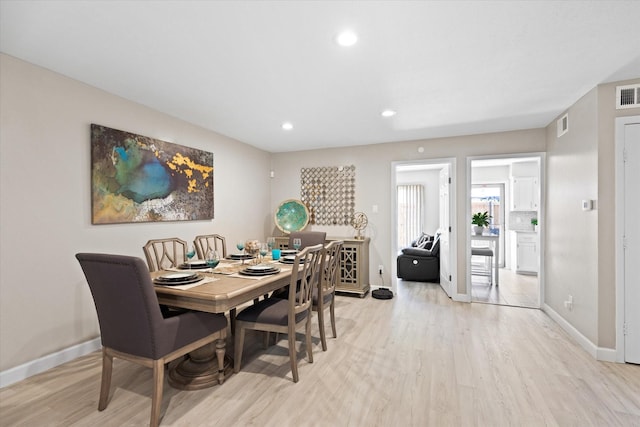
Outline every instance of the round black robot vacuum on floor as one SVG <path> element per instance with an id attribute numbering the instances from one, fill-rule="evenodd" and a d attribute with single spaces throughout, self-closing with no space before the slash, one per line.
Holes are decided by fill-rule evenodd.
<path id="1" fill-rule="evenodd" d="M 378 299 L 392 299 L 393 297 L 393 292 L 390 290 L 386 288 L 380 288 L 376 290 L 373 290 L 371 293 L 372 297 Z"/>

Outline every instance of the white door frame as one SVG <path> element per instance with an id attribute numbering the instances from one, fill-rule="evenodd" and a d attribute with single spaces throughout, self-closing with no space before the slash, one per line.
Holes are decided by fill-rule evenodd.
<path id="1" fill-rule="evenodd" d="M 615 120 L 615 265 L 616 277 L 615 281 L 616 295 L 616 362 L 625 363 L 625 347 L 624 324 L 625 317 L 624 274 L 624 248 L 623 244 L 624 220 L 624 168 L 623 153 L 625 140 L 624 135 L 624 127 L 629 124 L 640 123 L 640 115 L 635 116 L 617 117 Z"/>
<path id="2" fill-rule="evenodd" d="M 450 203 L 449 216 L 450 223 L 452 230 L 450 234 L 450 266 L 451 278 L 449 290 L 443 288 L 450 297 L 457 295 L 457 246 L 456 241 L 457 231 L 455 226 L 457 217 L 456 204 L 456 185 L 455 181 L 456 173 L 456 158 L 451 158 L 429 159 L 423 159 L 408 161 L 395 161 L 391 163 L 391 184 L 392 192 L 391 215 L 392 221 L 391 248 L 397 247 L 397 208 L 396 175 L 398 166 L 405 165 L 448 165 L 452 183 L 450 187 L 449 199 Z M 392 250 L 391 269 L 391 279 L 395 288 L 397 285 L 397 264 L 396 259 L 398 254 Z"/>
<path id="3" fill-rule="evenodd" d="M 466 222 L 469 226 L 465 227 L 464 232 L 466 236 L 466 254 L 470 254 L 471 250 L 471 215 L 472 161 L 477 160 L 500 159 L 535 158 L 539 158 L 539 194 L 540 200 L 538 217 L 539 221 L 538 229 L 539 237 L 539 265 L 538 280 L 539 286 L 538 307 L 535 308 L 541 308 L 544 303 L 545 263 L 544 264 L 546 235 L 545 234 L 546 201 L 546 153 L 542 152 L 535 152 L 531 153 L 518 153 L 494 155 L 474 156 L 467 157 L 466 184 L 466 201 L 465 212 Z M 466 270 L 466 292 L 468 300 L 472 302 L 471 293 L 471 256 L 465 256 Z"/>

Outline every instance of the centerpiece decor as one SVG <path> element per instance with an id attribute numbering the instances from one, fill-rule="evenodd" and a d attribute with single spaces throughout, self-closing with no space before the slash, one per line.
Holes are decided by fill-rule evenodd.
<path id="1" fill-rule="evenodd" d="M 259 262 L 258 257 L 259 251 L 260 253 L 260 248 L 261 244 L 259 240 L 249 240 L 245 242 L 244 249 L 247 254 L 253 256 L 254 258 L 254 264 L 257 264 Z"/>

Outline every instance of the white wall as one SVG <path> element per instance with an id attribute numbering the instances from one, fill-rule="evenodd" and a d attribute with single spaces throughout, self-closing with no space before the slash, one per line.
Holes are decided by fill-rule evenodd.
<path id="1" fill-rule="evenodd" d="M 502 165 L 500 166 L 473 166 L 472 184 L 497 183 L 509 183 L 509 165 Z"/>
<path id="2" fill-rule="evenodd" d="M 148 239 L 175 236 L 190 241 L 198 234 L 214 232 L 226 235 L 228 246 L 241 238 L 263 238 L 270 211 L 269 153 L 176 119 L 70 79 L 5 55 L 0 55 L 0 230 L 0 372 L 10 368 L 96 337 L 98 332 L 95 310 L 88 288 L 74 254 L 81 251 L 109 252 L 143 257 L 142 247 Z M 147 223 L 91 226 L 90 181 L 90 123 L 95 123 L 213 152 L 214 156 L 215 219 L 211 221 Z"/>
<path id="3" fill-rule="evenodd" d="M 420 184 L 424 186 L 424 205 L 423 232 L 434 235 L 439 226 L 439 170 L 422 170 L 420 171 L 405 171 L 396 173 L 396 184 Z"/>

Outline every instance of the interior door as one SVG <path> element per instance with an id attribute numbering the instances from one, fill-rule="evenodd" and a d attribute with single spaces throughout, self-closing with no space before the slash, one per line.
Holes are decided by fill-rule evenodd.
<path id="1" fill-rule="evenodd" d="M 445 291 L 450 298 L 452 293 L 451 287 L 450 271 L 450 254 L 450 176 L 449 165 L 440 169 L 439 178 L 439 221 L 441 234 L 440 239 L 440 282 L 441 286 Z"/>
<path id="2" fill-rule="evenodd" d="M 640 301 L 640 256 L 640 227 L 637 218 L 640 207 L 640 192 L 636 184 L 640 182 L 640 124 L 634 123 L 625 125 L 624 148 L 625 152 L 624 173 L 624 235 L 625 239 L 624 262 L 624 302 L 625 356 L 625 362 L 640 364 L 640 310 L 638 310 L 638 301 Z"/>

